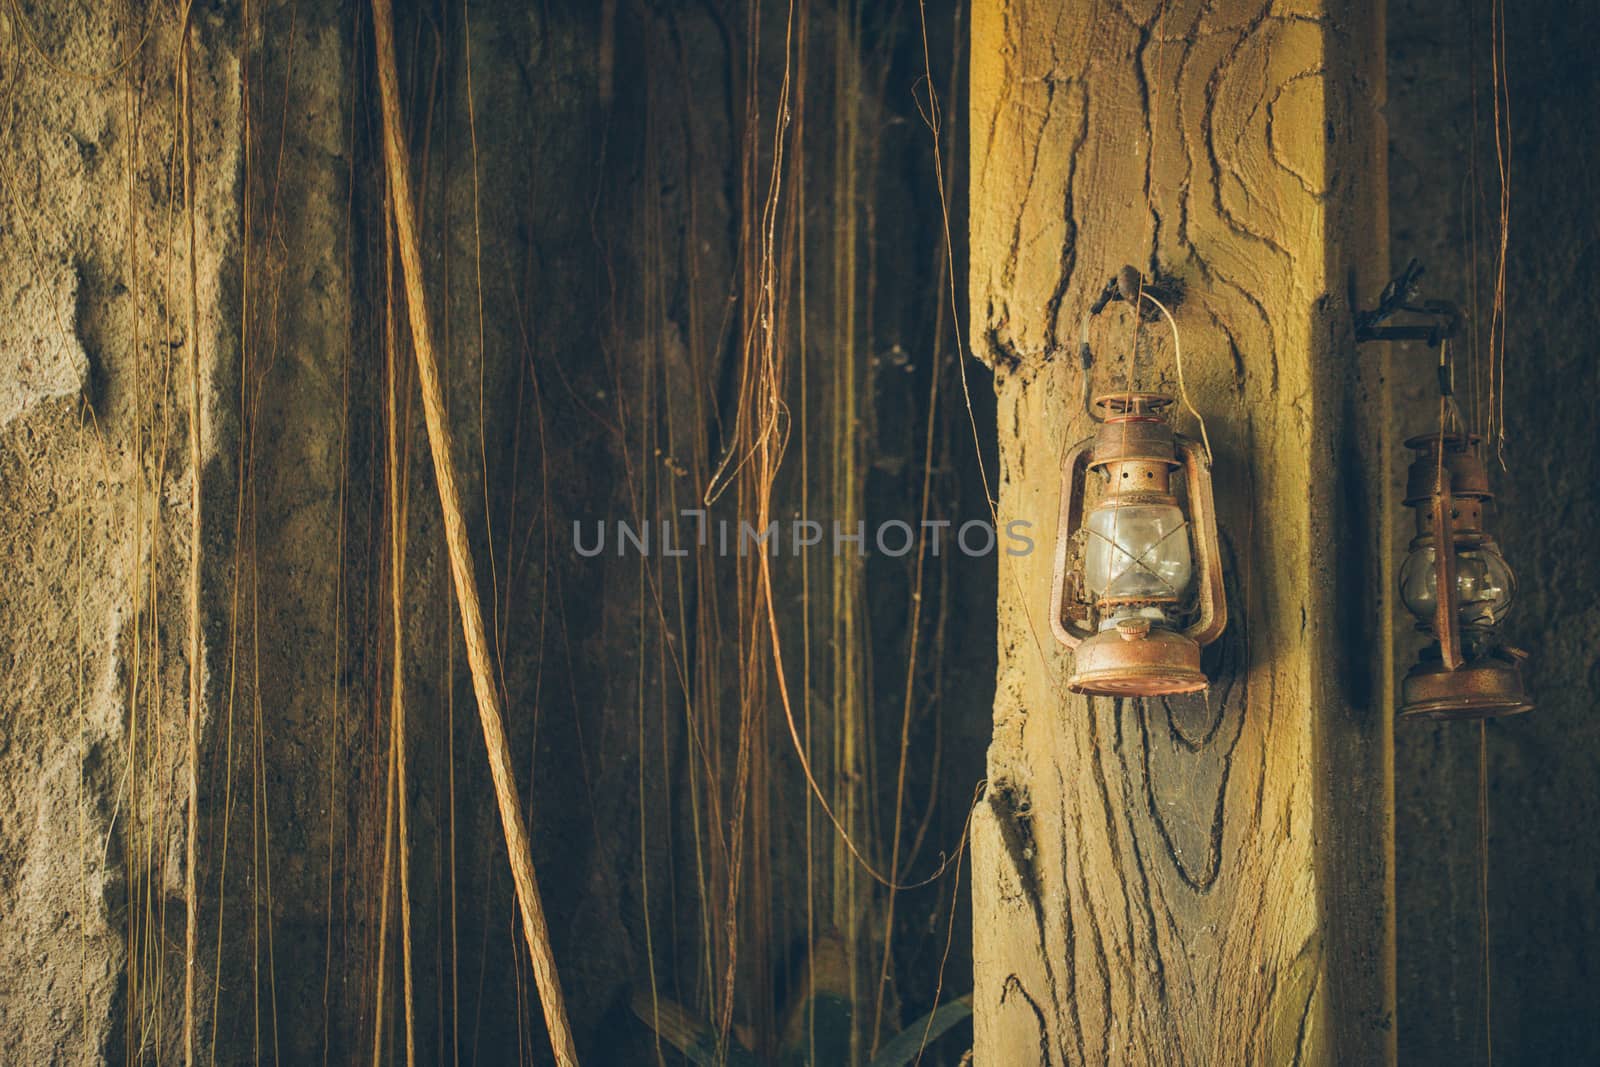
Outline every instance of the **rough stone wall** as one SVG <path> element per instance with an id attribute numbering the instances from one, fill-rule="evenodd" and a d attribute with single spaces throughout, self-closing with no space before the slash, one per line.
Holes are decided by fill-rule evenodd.
<path id="1" fill-rule="evenodd" d="M 17 1063 L 119 1058 L 132 1043 L 172 1050 L 171 1008 L 180 998 L 182 915 L 182 769 L 187 660 L 183 639 L 189 538 L 186 505 L 195 472 L 187 454 L 187 364 L 197 344 L 208 422 L 203 446 L 207 464 L 225 452 L 229 431 L 213 407 L 229 380 L 235 283 L 230 260 L 237 246 L 237 106 L 205 108 L 195 117 L 200 337 L 188 335 L 175 77 L 176 21 L 153 11 L 92 3 L 10 6 L 0 17 L 6 43 L 0 169 L 0 554 L 7 574 L 0 607 L 0 981 L 0 1044 Z M 196 11 L 193 61 L 196 96 L 237 104 L 238 63 L 225 11 Z"/>
<path id="2" fill-rule="evenodd" d="M 1594 900 L 1600 874 L 1600 728 L 1593 709 L 1600 678 L 1600 568 L 1594 565 L 1595 531 L 1600 525 L 1600 457 L 1591 413 L 1600 373 L 1595 353 L 1593 280 L 1600 240 L 1594 209 L 1599 151 L 1594 133 L 1600 89 L 1591 64 L 1600 15 L 1595 6 L 1542 2 L 1505 4 L 1504 68 L 1509 79 L 1511 195 L 1504 389 L 1506 469 L 1491 463 L 1499 540 L 1519 579 L 1519 594 L 1504 633 L 1533 654 L 1527 674 L 1538 706 L 1532 714 L 1487 725 L 1490 980 L 1494 1062 L 1575 1063 L 1600 1059 L 1600 1017 L 1594 1012 L 1594 963 L 1600 940 Z M 1472 221 L 1477 223 L 1476 345 L 1480 368 L 1486 359 L 1500 186 L 1493 137 L 1489 5 L 1391 0 L 1389 23 L 1392 259 L 1397 265 L 1414 255 L 1426 262 L 1426 292 L 1468 305 L 1473 285 Z M 1488 1063 L 1478 838 L 1479 729 L 1471 724 L 1396 724 L 1395 739 L 1399 1035 L 1401 1062 Z M 1396 345 L 1393 376 L 1397 434 L 1426 432 L 1437 423 L 1432 350 Z M 1471 404 L 1471 344 L 1458 349 L 1458 392 Z M 1402 618 L 1401 670 L 1418 641 Z M 1396 524 L 1395 552 L 1402 552 L 1411 530 Z M 1396 456 L 1396 495 L 1406 457 Z"/>

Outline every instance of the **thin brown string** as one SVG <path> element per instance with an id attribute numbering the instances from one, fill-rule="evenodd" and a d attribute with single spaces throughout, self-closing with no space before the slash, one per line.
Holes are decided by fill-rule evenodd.
<path id="1" fill-rule="evenodd" d="M 1471 106 L 1468 164 L 1463 225 L 1466 230 L 1469 258 L 1468 315 L 1472 426 L 1483 425 L 1486 387 L 1483 378 L 1481 351 L 1481 329 L 1479 323 L 1479 242 L 1480 226 L 1479 209 L 1482 198 L 1482 175 L 1478 164 L 1480 112 L 1477 84 L 1477 23 L 1470 13 L 1467 22 L 1469 91 Z"/>
<path id="2" fill-rule="evenodd" d="M 1494 449 L 1503 471 L 1505 467 L 1505 396 L 1506 280 L 1511 188 L 1511 140 L 1509 86 L 1505 52 L 1506 44 L 1504 0 L 1490 0 L 1491 32 L 1491 65 L 1495 151 L 1500 181 L 1499 198 L 1499 242 L 1489 349 L 1488 413 Z M 1493 1064 L 1491 920 L 1489 898 L 1489 834 L 1487 725 L 1480 721 L 1478 764 L 1479 777 L 1478 792 L 1481 924 L 1484 995 L 1484 1034 L 1486 1062 Z"/>
<path id="3" fill-rule="evenodd" d="M 98 70 L 81 70 L 64 65 L 49 54 L 37 37 L 31 20 L 23 10 L 19 0 L 11 0 L 12 11 L 23 37 L 30 49 L 48 69 L 60 76 L 86 84 L 97 85 L 110 80 L 125 71 L 138 57 L 153 35 L 158 20 L 152 16 L 147 18 L 144 28 L 131 48 L 108 67 Z M 188 30 L 193 0 L 187 1 L 182 12 L 180 33 L 185 49 L 188 41 Z"/>
<path id="4" fill-rule="evenodd" d="M 1478 772 L 1478 799 L 1481 923 L 1483 976 L 1484 986 L 1484 1032 L 1487 1064 L 1493 1066 L 1491 957 L 1489 895 L 1489 823 L 1488 788 L 1487 722 L 1479 720 Z"/>
<path id="5" fill-rule="evenodd" d="M 183 1023 L 184 1063 L 191 1067 L 195 1061 L 195 972 L 198 954 L 198 900 L 197 896 L 199 719 L 201 692 L 200 560 L 202 527 L 201 442 L 201 403 L 197 285 L 194 163 L 190 50 L 192 2 L 184 8 L 178 71 L 181 96 L 181 118 L 188 259 L 188 356 L 190 383 L 189 447 L 191 494 L 188 599 L 188 639 L 187 804 L 184 884 L 185 918 L 184 1009 Z"/>
<path id="6" fill-rule="evenodd" d="M 476 582 L 472 552 L 459 496 L 453 440 L 447 416 L 426 300 L 419 240 L 409 176 L 409 154 L 402 122 L 390 0 L 372 0 L 378 78 L 382 103 L 385 160 L 419 378 L 433 466 L 476 699 L 525 936 L 548 1031 L 557 1062 L 564 1067 L 578 1063 L 534 870 L 528 834 L 521 809 Z"/>
<path id="7" fill-rule="evenodd" d="M 392 650 L 390 708 L 391 745 L 398 848 L 406 1062 L 408 1067 L 415 1066 L 415 1018 L 411 920 L 408 756 L 404 695 L 404 578 L 407 544 L 407 495 L 403 487 L 401 448 L 402 416 L 399 350 L 393 300 L 394 241 L 391 221 L 385 255 L 386 435 L 386 447 L 389 489 L 391 634 Z M 388 876 L 386 868 L 384 893 L 387 900 Z"/>
<path id="8" fill-rule="evenodd" d="M 1499 241 L 1489 347 L 1489 434 L 1503 470 L 1505 442 L 1504 408 L 1506 316 L 1506 274 L 1509 231 L 1511 158 L 1509 95 L 1505 61 L 1504 0 L 1491 0 L 1491 66 L 1496 159 L 1500 181 L 1499 196 Z"/>
<path id="9" fill-rule="evenodd" d="M 963 828 L 962 838 L 957 850 L 955 876 L 953 880 L 949 915 L 945 945 L 941 956 L 932 1003 L 920 1041 L 913 1067 L 919 1067 L 928 1042 L 935 1015 L 939 1009 L 944 983 L 945 971 L 952 943 L 961 883 L 961 861 L 970 840 L 970 826 L 973 813 L 983 798 L 988 783 L 986 779 L 979 782 L 974 791 Z"/>
<path id="10" fill-rule="evenodd" d="M 918 881 L 906 882 L 890 877 L 869 861 L 828 800 L 815 776 L 809 756 L 809 746 L 802 740 L 786 678 L 772 592 L 768 556 L 762 552 L 758 557 L 760 583 L 757 593 L 772 642 L 772 660 L 787 732 L 809 790 L 847 852 L 871 879 L 888 889 L 902 891 L 920 888 L 938 880 L 956 861 L 954 856 L 946 856 L 932 873 Z M 936 183 L 940 194 L 946 261 L 954 263 L 939 135 L 940 121 L 931 75 L 931 61 L 927 42 L 925 8 L 919 2 L 919 11 L 922 21 L 922 43 L 930 107 L 927 119 L 933 138 Z M 950 272 L 950 295 L 953 319 L 957 324 L 955 335 L 958 368 L 962 366 L 963 351 L 956 300 L 954 273 Z M 979 439 L 963 366 L 960 375 L 974 442 Z M 992 518 L 997 516 L 987 477 L 983 475 L 985 495 Z M 1035 629 L 1034 642 L 1043 661 L 1048 662 Z M 764 527 L 767 518 L 759 514 L 757 524 Z M 1023 588 L 1012 572 L 1020 597 Z M 980 448 L 978 459 L 981 474 L 983 467 Z"/>
<path id="11" fill-rule="evenodd" d="M 377 938 L 377 956 L 374 986 L 373 1067 L 382 1067 L 387 952 L 389 923 L 389 905 L 392 874 L 394 839 L 394 824 L 393 813 L 395 801 L 396 779 L 394 732 L 390 728 L 385 786 L 384 830 L 379 899 L 379 922 Z"/>
<path id="12" fill-rule="evenodd" d="M 1174 347 L 1174 362 L 1179 395 L 1184 406 L 1198 423 L 1202 442 L 1204 446 L 1208 463 L 1215 462 L 1204 418 L 1194 406 L 1187 392 L 1183 366 L 1181 336 L 1173 315 L 1164 303 L 1147 293 L 1143 293 L 1141 288 L 1141 298 L 1151 303 L 1165 318 L 1171 330 Z"/>
<path id="13" fill-rule="evenodd" d="M 910 727 L 921 631 L 924 582 L 924 551 L 934 465 L 934 448 L 940 395 L 944 306 L 940 302 L 933 344 L 933 354 L 927 403 L 921 493 L 921 516 L 923 535 L 919 541 L 914 574 L 906 668 L 903 689 L 902 714 L 890 856 L 890 882 L 899 880 L 903 821 L 910 739 Z M 877 1056 L 886 995 L 890 984 L 891 953 L 897 894 L 893 886 L 888 890 L 883 925 L 883 950 L 876 998 L 870 1055 Z M 953 97 L 959 80 L 961 54 L 960 5 L 953 16 L 956 24 L 951 67 L 951 91 Z M 924 80 L 928 95 L 926 116 L 932 118 L 938 106 L 930 63 L 926 64 Z M 946 274 L 954 265 L 941 257 L 939 264 L 939 290 L 943 288 Z M 940 196 L 948 196 L 941 166 Z M 925 31 L 925 4 L 919 6 L 919 16 Z M 917 835 L 918 843 L 928 824 L 924 822 Z M 958 891 L 960 858 L 955 862 Z M 914 858 L 918 848 L 912 847 L 911 854 Z"/>

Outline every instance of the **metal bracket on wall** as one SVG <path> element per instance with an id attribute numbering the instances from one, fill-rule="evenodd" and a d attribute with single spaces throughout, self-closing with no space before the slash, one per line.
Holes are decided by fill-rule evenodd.
<path id="1" fill-rule="evenodd" d="M 1373 341 L 1424 341 L 1432 348 L 1458 335 L 1461 325 L 1461 315 L 1456 305 L 1448 301 L 1418 299 L 1415 287 L 1425 268 L 1414 257 L 1402 272 L 1387 285 L 1380 296 L 1377 307 L 1369 311 L 1357 311 L 1354 316 L 1355 338 L 1358 343 Z M 1428 317 L 1431 322 L 1397 325 L 1382 325 L 1384 321 L 1399 313 Z"/>
<path id="2" fill-rule="evenodd" d="M 1183 299 L 1183 285 L 1177 279 L 1168 277 L 1144 278 L 1138 270 L 1130 265 L 1122 268 L 1109 279 L 1088 310 L 1090 316 L 1098 315 L 1110 302 L 1120 300 L 1136 305 L 1136 312 L 1147 321 L 1159 321 L 1159 314 L 1154 308 L 1143 305 L 1138 299 L 1141 292 L 1156 298 L 1173 310 Z"/>

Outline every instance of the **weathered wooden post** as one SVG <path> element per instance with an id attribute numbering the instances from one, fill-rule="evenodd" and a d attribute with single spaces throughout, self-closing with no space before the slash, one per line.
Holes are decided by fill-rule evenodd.
<path id="1" fill-rule="evenodd" d="M 1184 3 L 975 0 L 972 27 L 970 288 L 973 350 L 994 368 L 998 397 L 1000 522 L 1030 521 L 1039 549 L 1001 562 L 999 674 L 987 795 L 973 826 L 976 1060 L 982 1067 L 1074 1063 L 1379 1063 L 1393 1060 L 1389 563 L 1384 353 L 1351 343 L 1350 299 L 1380 289 L 1386 271 L 1382 4 L 1337 0 Z M 1091 700 L 1065 691 L 1069 654 L 1053 640 L 1046 610 L 1062 454 L 1089 433 L 1076 350 L 1082 311 L 1123 263 L 1177 281 L 1187 389 L 1209 429 L 1231 623 L 1203 660 L 1213 684 L 1206 697 Z M 1133 317 L 1124 305 L 1097 319 L 1096 393 L 1126 388 Z M 1174 391 L 1176 367 L 1164 324 L 1143 327 L 1138 385 Z"/>

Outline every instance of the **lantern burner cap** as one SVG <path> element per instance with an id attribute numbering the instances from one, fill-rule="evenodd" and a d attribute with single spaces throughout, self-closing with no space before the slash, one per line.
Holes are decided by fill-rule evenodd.
<path id="1" fill-rule="evenodd" d="M 1482 440 L 1481 435 L 1474 433 L 1452 432 L 1433 432 L 1408 438 L 1404 443 L 1404 447 L 1420 452 L 1429 453 L 1438 451 L 1441 445 L 1447 450 L 1453 452 L 1465 452 L 1479 444 Z"/>
<path id="2" fill-rule="evenodd" d="M 1121 392 L 1097 396 L 1093 402 L 1095 406 L 1104 410 L 1108 421 L 1120 421 L 1134 419 L 1145 419 L 1164 420 L 1163 411 L 1174 403 L 1174 399 L 1163 394 L 1148 392 Z"/>
<path id="3" fill-rule="evenodd" d="M 1403 504 L 1414 507 L 1431 499 L 1435 493 L 1442 473 L 1452 496 L 1460 498 L 1492 499 L 1486 467 L 1475 451 L 1475 446 L 1482 440 L 1478 434 L 1437 432 L 1409 438 L 1404 445 L 1417 453 L 1408 470 L 1406 495 Z"/>

